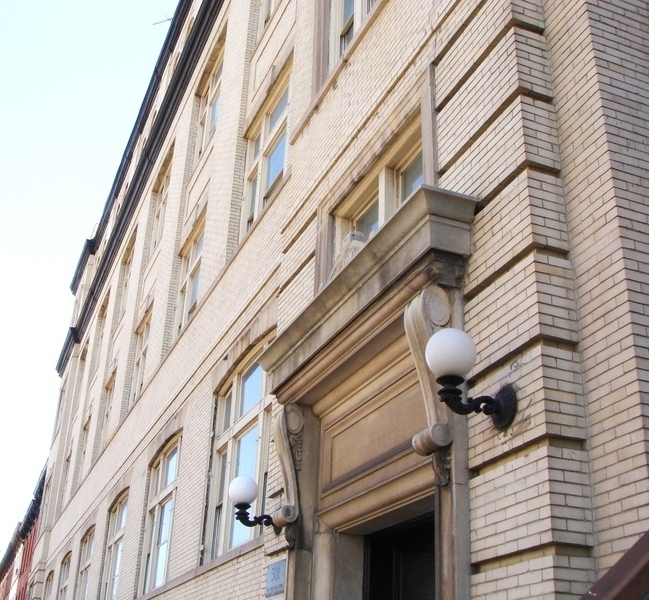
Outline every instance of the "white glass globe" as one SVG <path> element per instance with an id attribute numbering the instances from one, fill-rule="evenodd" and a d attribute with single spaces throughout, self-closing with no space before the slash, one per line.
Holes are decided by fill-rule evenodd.
<path id="1" fill-rule="evenodd" d="M 425 355 L 427 364 L 436 378 L 446 375 L 457 375 L 465 378 L 475 365 L 476 359 L 476 347 L 471 337 L 462 330 L 451 328 L 445 328 L 436 332 L 429 340 L 426 346 Z"/>
<path id="2" fill-rule="evenodd" d="M 246 504 L 251 505 L 256 500 L 258 493 L 258 486 L 254 479 L 246 476 L 240 476 L 231 481 L 228 492 L 231 499 L 235 505 L 240 504 Z"/>

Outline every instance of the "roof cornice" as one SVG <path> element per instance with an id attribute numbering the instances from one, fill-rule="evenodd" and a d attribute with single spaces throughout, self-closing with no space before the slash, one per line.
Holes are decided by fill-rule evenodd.
<path id="1" fill-rule="evenodd" d="M 119 258 L 118 252 L 129 228 L 145 186 L 166 139 L 204 48 L 208 41 L 214 24 L 222 6 L 223 0 L 203 0 L 193 26 L 155 120 L 124 199 L 122 207 L 108 239 L 107 244 L 75 326 L 69 330 L 56 366 L 57 371 L 61 376 L 66 367 L 76 341 L 83 338 L 109 275 L 115 262 Z M 188 15 L 192 0 L 181 0 L 174 15 L 171 27 L 159 57 L 151 80 L 104 209 L 97 232 L 93 240 L 95 247 L 99 246 L 106 231 L 113 204 L 123 184 L 139 136 L 151 111 L 167 61 L 177 42 Z M 91 255 L 84 249 L 71 286 L 75 293 L 85 265 L 84 257 Z"/>

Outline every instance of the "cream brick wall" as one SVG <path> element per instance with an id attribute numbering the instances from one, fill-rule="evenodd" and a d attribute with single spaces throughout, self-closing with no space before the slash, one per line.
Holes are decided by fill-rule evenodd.
<path id="1" fill-rule="evenodd" d="M 649 230 L 647 163 L 647 8 L 625 1 L 592 3 L 561 0 L 378 1 L 345 58 L 320 77 L 324 41 L 316 38 L 317 10 L 311 3 L 281 0 L 265 29 L 259 24 L 259 3 L 225 2 L 197 65 L 117 256 L 135 233 L 131 279 L 124 316 L 119 314 L 121 266 L 118 259 L 100 298 L 110 292 L 103 343 L 94 343 L 99 331 L 95 314 L 67 365 L 60 423 L 52 444 L 50 515 L 36 550 L 44 565 L 34 570 L 40 581 L 71 550 L 75 567 L 82 535 L 95 525 L 96 553 L 90 573 L 91 589 L 99 592 L 110 505 L 125 488 L 130 497 L 118 598 L 140 596 L 150 463 L 171 434 L 183 430 L 167 582 L 147 598 L 263 598 L 267 565 L 287 556 L 285 540 L 271 532 L 201 565 L 214 400 L 213 373 L 265 305 L 277 300 L 277 333 L 282 333 L 313 300 L 326 260 L 316 244 L 329 215 L 380 161 L 402 143 L 405 126 L 428 127 L 427 84 L 432 83 L 435 130 L 422 132 L 423 156 L 438 167 L 432 184 L 479 198 L 463 290 L 464 326 L 477 343 L 478 363 L 468 381 L 471 395 L 493 394 L 506 382 L 518 389 L 519 413 L 510 429 L 498 433 L 482 414 L 468 417 L 468 438 L 471 576 L 472 598 L 578 598 L 649 526 L 649 484 L 643 404 L 647 393 Z M 260 115 L 280 68 L 290 63 L 289 149 L 284 180 L 251 230 L 238 239 L 247 145 L 244 131 Z M 179 254 L 204 201 L 206 205 L 198 307 L 190 323 L 177 335 L 175 318 L 181 263 Z M 222 101 L 217 129 L 200 160 L 194 154 L 198 98 L 212 65 L 208 61 L 218 43 L 224 47 Z M 144 386 L 136 405 L 128 407 L 137 325 L 152 300 L 152 318 Z M 167 158 L 171 165 L 171 182 L 163 238 L 151 252 L 152 194 Z M 69 450 L 79 458 L 79 439 L 89 413 L 92 425 L 92 470 L 74 463 L 73 494 L 63 489 L 63 465 Z M 268 451 L 268 511 L 280 506 L 285 496 L 273 436 Z M 106 386 L 116 359 L 115 400 L 109 444 L 100 448 Z M 78 299 L 87 293 L 94 263 L 90 263 Z M 79 355 L 87 342 L 90 356 L 83 362 Z"/>

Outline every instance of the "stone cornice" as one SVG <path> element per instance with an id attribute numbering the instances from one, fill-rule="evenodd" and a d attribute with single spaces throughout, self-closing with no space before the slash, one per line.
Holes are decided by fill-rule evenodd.
<path id="1" fill-rule="evenodd" d="M 268 374 L 273 392 L 281 403 L 299 402 L 312 403 L 327 386 L 333 385 L 332 372 L 347 362 L 343 370 L 355 367 L 348 359 L 360 347 L 366 348 L 363 360 L 381 349 L 376 339 L 380 332 L 384 344 L 403 333 L 403 311 L 405 306 L 424 285 L 433 280 L 442 285 L 458 287 L 461 283 L 464 259 L 471 253 L 470 229 L 478 199 L 469 196 L 423 185 L 392 217 L 306 308 L 277 338 L 258 360 Z"/>
<path id="2" fill-rule="evenodd" d="M 107 241 L 107 245 L 74 328 L 82 338 L 91 319 L 98 301 L 115 261 L 119 259 L 118 252 L 129 228 L 142 194 L 158 156 L 168 135 L 174 118 L 184 96 L 222 5 L 222 0 L 214 2 L 203 2 L 196 17 L 194 26 L 187 40 L 166 94 L 160 106 L 158 113 L 126 194 L 119 215 Z M 137 141 L 151 111 L 167 61 L 175 46 L 182 31 L 191 6 L 191 0 L 181 0 L 174 16 L 171 27 L 162 49 L 151 80 L 104 209 L 97 232 L 92 241 L 96 247 L 100 245 L 108 224 L 113 204 L 120 190 L 129 167 Z M 70 330 L 63 345 L 56 368 L 60 376 L 63 372 L 70 357 L 75 340 Z M 86 245 L 71 285 L 73 293 L 81 278 L 89 253 Z"/>

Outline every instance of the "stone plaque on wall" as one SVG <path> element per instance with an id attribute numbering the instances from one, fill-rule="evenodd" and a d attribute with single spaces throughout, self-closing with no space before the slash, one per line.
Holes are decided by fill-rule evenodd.
<path id="1" fill-rule="evenodd" d="M 272 597 L 284 594 L 285 588 L 286 559 L 284 559 L 270 564 L 267 571 L 266 592 L 266 597 Z"/>

